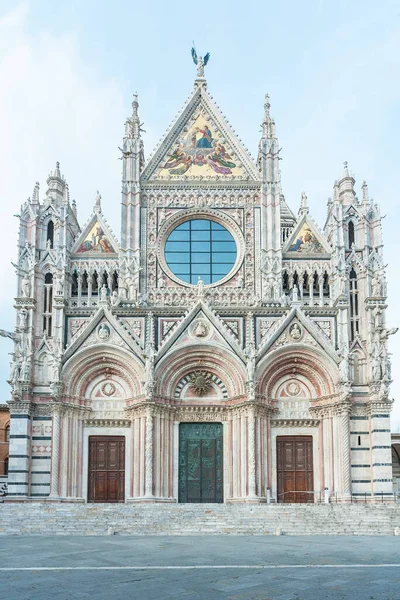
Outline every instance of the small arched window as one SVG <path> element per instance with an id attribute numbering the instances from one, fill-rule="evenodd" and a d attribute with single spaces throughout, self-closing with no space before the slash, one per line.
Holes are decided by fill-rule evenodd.
<path id="1" fill-rule="evenodd" d="M 355 243 L 355 230 L 353 221 L 349 221 L 348 224 L 348 248 L 351 249 L 353 243 Z"/>
<path id="2" fill-rule="evenodd" d="M 82 285 L 81 289 L 82 291 L 82 295 L 87 296 L 88 294 L 88 274 L 85 270 L 82 276 Z"/>
<path id="3" fill-rule="evenodd" d="M 350 338 L 352 342 L 359 332 L 359 312 L 358 291 L 357 276 L 356 272 L 353 268 L 350 272 L 349 281 L 350 279 Z"/>
<path id="4" fill-rule="evenodd" d="M 323 295 L 325 296 L 329 296 L 329 276 L 327 272 L 325 270 L 323 277 Z"/>
<path id="5" fill-rule="evenodd" d="M 53 275 L 50 273 L 46 273 L 44 283 L 44 294 L 43 317 L 43 330 L 47 337 L 52 337 L 52 314 L 53 292 Z"/>
<path id="6" fill-rule="evenodd" d="M 92 295 L 97 295 L 98 293 L 98 275 L 96 271 L 94 271 L 92 275 Z"/>
<path id="7" fill-rule="evenodd" d="M 50 248 L 53 248 L 54 242 L 54 224 L 52 220 L 51 219 L 48 223 L 47 228 L 47 236 L 46 240 L 48 244 L 49 243 Z"/>
<path id="8" fill-rule="evenodd" d="M 4 475 L 7 476 L 8 476 L 9 464 L 9 458 L 7 455 L 4 460 Z"/>
<path id="9" fill-rule="evenodd" d="M 9 443 L 10 437 L 10 424 L 7 424 L 5 430 L 5 442 L 8 443 Z"/>
<path id="10" fill-rule="evenodd" d="M 289 290 L 289 279 L 288 274 L 289 273 L 285 272 L 283 274 L 283 290 L 284 292 L 288 292 Z"/>
<path id="11" fill-rule="evenodd" d="M 304 273 L 303 278 L 303 296 L 309 296 L 309 278 L 307 273 Z"/>
<path id="12" fill-rule="evenodd" d="M 72 281 L 71 292 L 72 296 L 77 296 L 78 294 L 78 275 L 76 271 L 74 271 L 72 275 Z"/>
<path id="13" fill-rule="evenodd" d="M 319 276 L 317 272 L 314 272 L 313 279 L 313 294 L 316 295 L 318 294 L 319 290 Z"/>

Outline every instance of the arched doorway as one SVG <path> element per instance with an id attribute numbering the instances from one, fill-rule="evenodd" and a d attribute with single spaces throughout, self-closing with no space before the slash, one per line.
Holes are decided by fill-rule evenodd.
<path id="1" fill-rule="evenodd" d="M 324 434 L 324 426 L 320 414 L 313 411 L 324 399 L 333 398 L 338 371 L 335 363 L 326 359 L 315 347 L 308 348 L 303 345 L 297 345 L 295 349 L 291 346 L 281 348 L 272 352 L 260 362 L 260 390 L 275 407 L 275 411 L 270 420 L 271 434 L 269 471 L 272 494 L 278 503 L 312 503 L 322 495 L 325 487 L 333 488 L 332 439 L 332 427 L 330 423 L 330 431 Z"/>

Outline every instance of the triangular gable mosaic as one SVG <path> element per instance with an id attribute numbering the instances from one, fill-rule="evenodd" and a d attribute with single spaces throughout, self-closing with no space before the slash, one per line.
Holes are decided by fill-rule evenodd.
<path id="1" fill-rule="evenodd" d="M 216 106 L 211 100 L 206 91 L 202 90 L 195 93 L 184 109 L 147 165 L 142 176 L 146 179 L 176 180 L 185 179 L 205 179 L 209 180 L 218 179 L 250 180 L 259 179 L 260 175 L 253 160 L 243 147 L 232 129 Z"/>
<path id="2" fill-rule="evenodd" d="M 83 231 L 74 245 L 72 252 L 73 253 L 83 258 L 87 255 L 105 256 L 106 255 L 118 253 L 118 246 L 116 241 L 99 213 L 95 213 L 90 221 Z"/>
<path id="3" fill-rule="evenodd" d="M 324 255 L 332 253 L 328 244 L 311 220 L 305 216 L 299 223 L 292 235 L 287 241 L 283 249 L 283 253 L 293 255 L 300 256 L 304 255 L 306 256 L 320 254 Z"/>

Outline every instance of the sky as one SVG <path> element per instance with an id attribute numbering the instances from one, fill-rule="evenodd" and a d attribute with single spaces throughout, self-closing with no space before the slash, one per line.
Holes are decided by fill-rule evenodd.
<path id="1" fill-rule="evenodd" d="M 400 326 L 398 260 L 400 220 L 398 181 L 400 118 L 400 8 L 398 1 L 335 0 L 229 1 L 221 0 L 214 4 L 127 0 L 72 0 L 56 3 L 50 0 L 0 1 L 0 209 L 2 248 L 0 267 L 0 329 L 14 329 L 15 274 L 11 262 L 15 262 L 18 222 L 15 216 L 38 180 L 44 197 L 48 173 L 59 160 L 72 197 L 76 199 L 81 227 L 90 216 L 97 188 L 101 191 L 103 212 L 118 238 L 120 229 L 120 193 L 121 163 L 118 159 L 126 118 L 131 112 L 132 94 L 137 90 L 144 131 L 145 156 L 149 156 L 191 92 L 196 71 L 189 52 L 194 39 L 199 54 L 212 53 L 206 69 L 208 89 L 252 155 L 256 155 L 263 113 L 264 94 L 268 93 L 280 143 L 283 192 L 290 207 L 297 212 L 302 191 L 308 195 L 311 214 L 322 228 L 326 217 L 326 204 L 335 180 L 342 176 L 344 160 L 356 177 L 356 191 L 360 198 L 362 181 L 367 180 L 371 197 L 382 206 L 389 293 L 388 327 Z M 390 339 L 394 380 L 390 395 L 396 399 L 393 412 L 393 431 L 400 431 L 400 332 Z M 0 403 L 9 400 L 8 372 L 12 343 L 0 337 Z"/>

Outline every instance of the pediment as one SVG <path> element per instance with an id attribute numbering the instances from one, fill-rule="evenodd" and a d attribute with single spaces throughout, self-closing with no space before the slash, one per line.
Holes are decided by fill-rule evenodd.
<path id="1" fill-rule="evenodd" d="M 88 320 L 78 331 L 65 351 L 63 358 L 63 363 L 67 360 L 76 352 L 81 349 L 91 347 L 97 345 L 105 345 L 118 346 L 134 353 L 143 363 L 143 352 L 138 342 L 122 321 L 119 320 L 106 308 L 101 307 L 92 319 Z"/>
<path id="2" fill-rule="evenodd" d="M 87 224 L 75 242 L 71 250 L 71 254 L 74 254 L 76 258 L 103 257 L 110 256 L 115 256 L 119 251 L 118 243 L 100 211 L 95 211 Z"/>
<path id="3" fill-rule="evenodd" d="M 309 256 L 326 258 L 332 251 L 327 241 L 324 236 L 319 230 L 307 214 L 299 221 L 290 238 L 286 241 L 282 251 L 284 256 L 300 258 Z"/>
<path id="4" fill-rule="evenodd" d="M 288 345 L 295 347 L 297 345 L 318 348 L 329 355 L 336 362 L 338 362 L 338 356 L 332 343 L 324 332 L 308 317 L 303 312 L 298 306 L 292 308 L 286 317 L 279 320 L 272 329 L 271 334 L 267 335 L 263 343 L 258 352 L 259 358 L 267 353 Z"/>
<path id="5" fill-rule="evenodd" d="M 160 346 L 157 356 L 157 362 L 171 349 L 183 346 L 199 344 L 217 345 L 233 352 L 245 362 L 245 356 L 236 336 L 232 332 L 227 324 L 222 321 L 214 311 L 201 300 L 196 304 L 187 314 L 183 316 L 179 323 L 172 328 L 169 334 L 167 334 Z"/>
<path id="6" fill-rule="evenodd" d="M 205 89 L 196 89 L 188 102 L 175 121 L 143 171 L 142 179 L 147 180 L 187 180 L 185 179 L 226 181 L 233 180 L 260 180 L 260 174 L 254 161 Z"/>

